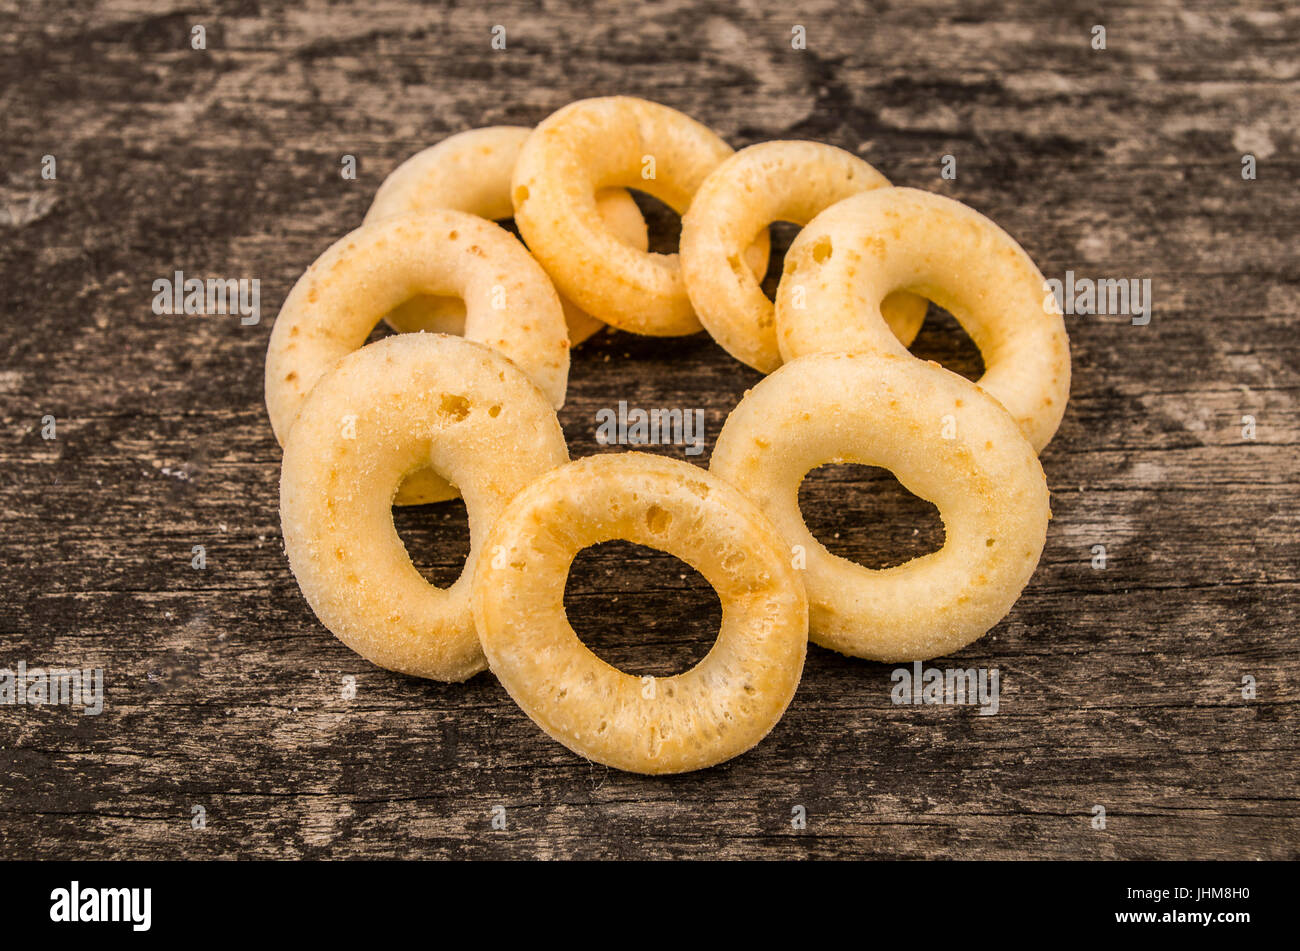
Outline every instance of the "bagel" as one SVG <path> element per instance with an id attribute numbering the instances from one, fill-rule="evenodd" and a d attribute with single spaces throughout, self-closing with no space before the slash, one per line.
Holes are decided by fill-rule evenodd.
<path id="1" fill-rule="evenodd" d="M 779 720 L 799 684 L 807 643 L 807 604 L 799 576 L 791 567 L 782 540 L 765 517 L 735 489 L 689 463 L 636 452 L 592 456 L 548 472 L 517 495 L 493 526 L 474 575 L 474 618 L 491 669 L 514 700 L 547 734 L 583 757 L 623 770 L 651 775 L 704 768 L 735 756 L 756 745 Z M 574 555 L 582 548 L 615 538 L 673 553 L 699 571 L 716 590 L 722 605 L 722 623 L 717 641 L 703 660 L 686 672 L 668 678 L 638 678 L 610 666 L 584 646 L 566 620 L 563 602 L 565 583 Z"/>
<path id="2" fill-rule="evenodd" d="M 852 656 L 889 662 L 923 660 L 951 653 L 979 638 L 1008 613 L 1033 572 L 1043 548 L 1050 511 L 1046 481 L 1034 450 L 1004 408 L 969 381 L 932 363 L 884 353 L 827 353 L 795 358 L 758 383 L 731 412 L 717 438 L 709 470 L 750 497 L 780 531 L 803 569 L 808 598 L 810 637 L 815 643 Z M 809 470 L 828 463 L 850 463 L 887 468 L 909 492 L 936 505 L 947 533 L 942 549 L 885 570 L 870 569 L 830 553 L 808 530 L 798 506 L 798 487 Z"/>
<path id="3" fill-rule="evenodd" d="M 618 96 L 575 101 L 545 119 L 525 141 L 514 170 L 512 194 L 516 224 L 529 248 L 551 276 L 560 292 L 593 316 L 623 330 L 660 337 L 696 333 L 703 328 L 690 305 L 677 256 L 644 252 L 616 238 L 601 220 L 594 197 L 599 190 L 614 187 L 635 188 L 649 193 L 683 216 L 703 179 L 733 152 L 729 146 L 706 126 L 666 106 L 636 98 Z M 756 275 L 765 274 L 769 247 L 766 228 L 757 237 L 745 260 Z"/>
<path id="4" fill-rule="evenodd" d="M 983 356 L 985 372 L 977 384 L 1009 410 L 1037 452 L 1048 444 L 1063 417 L 1070 386 L 1070 348 L 1062 316 L 1043 310 L 1044 277 L 1020 245 L 992 221 L 967 206 L 943 196 L 906 188 L 885 188 L 854 195 L 822 212 L 799 233 L 787 254 L 776 300 L 776 325 L 780 354 L 787 360 L 818 352 L 876 351 L 900 355 L 907 353 L 880 315 L 880 302 L 892 292 L 909 288 L 947 309 L 969 334 Z"/>
<path id="5" fill-rule="evenodd" d="M 462 212 L 443 210 L 388 218 L 352 231 L 325 251 L 295 284 L 276 319 L 268 347 L 265 375 L 266 400 L 274 433 L 283 446 L 300 407 L 320 378 L 345 355 L 362 347 L 375 324 L 396 305 L 418 293 L 454 295 L 466 301 L 465 337 L 497 348 L 537 383 L 556 409 L 563 405 L 569 364 L 569 341 L 558 298 L 547 276 L 515 237 L 490 221 Z M 398 495 L 397 505 L 437 501 L 455 497 L 455 491 L 443 480 L 419 471 Z"/>
<path id="6" fill-rule="evenodd" d="M 286 554 L 305 598 L 321 622 L 346 645 L 377 665 L 409 675 L 447 681 L 462 681 L 487 665 L 472 621 L 471 582 L 484 536 L 512 496 L 539 475 L 567 461 L 567 449 L 553 407 L 532 381 L 495 350 L 455 336 L 416 333 L 392 336 L 341 358 L 308 396 L 286 441 L 280 484 L 280 510 Z M 415 568 L 395 528 L 391 509 L 395 492 L 405 476 L 429 466 L 454 483 L 463 496 L 469 519 L 470 551 L 459 579 L 445 590 L 428 583 Z"/>

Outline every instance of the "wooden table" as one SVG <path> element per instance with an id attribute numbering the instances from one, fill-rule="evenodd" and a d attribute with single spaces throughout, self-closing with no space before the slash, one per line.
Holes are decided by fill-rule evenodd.
<path id="1" fill-rule="evenodd" d="M 1300 854 L 1297 478 L 1300 267 L 1296 263 L 1300 21 L 1293 4 L 1184 2 L 1091 4 L 848 4 L 668 3 L 632 8 L 518 4 L 262 3 L 109 3 L 0 4 L 0 300 L 4 304 L 0 463 L 0 665 L 99 667 L 106 672 L 102 715 L 61 706 L 0 706 L 0 854 L 4 857 L 596 857 L 1293 858 Z M 698 117 L 738 147 L 769 138 L 813 138 L 859 153 L 898 183 L 951 195 L 991 216 L 1023 244 L 1048 277 L 1150 279 L 1154 304 L 1149 325 L 1121 316 L 1070 316 L 1074 392 L 1061 430 L 1043 456 L 1055 513 L 1040 566 L 1014 611 L 985 638 L 932 666 L 999 669 L 1001 710 L 893 704 L 891 670 L 811 647 L 801 688 L 783 721 L 757 749 L 716 769 L 663 780 L 626 775 L 583 761 L 543 736 L 488 673 L 460 686 L 420 682 L 375 668 L 337 642 L 311 615 L 286 564 L 277 522 L 279 453 L 264 411 L 261 368 L 274 314 L 296 278 L 325 247 L 359 223 L 381 180 L 405 157 L 453 132 L 495 123 L 532 124 L 574 98 L 619 93 L 647 96 Z M 669 556 L 616 543 L 580 555 L 567 598 L 574 625 L 604 658 L 640 673 L 671 674 L 704 655 L 721 614 L 701 577 Z M 739 396 L 760 379 L 703 336 L 662 341 L 608 332 L 575 351 L 563 423 L 573 457 L 596 452 L 594 412 L 618 404 L 705 409 L 708 446 Z M 812 474 L 801 495 L 810 525 L 835 550 L 873 565 L 894 564 L 942 544 L 937 514 L 887 477 L 834 468 Z M 249 327 L 228 316 L 155 316 L 152 283 L 179 270 L 188 276 L 260 279 L 264 319 Z M 395 519 L 418 565 L 436 581 L 453 579 L 468 547 L 460 504 L 399 511 Z M 933 313 L 914 350 L 976 376 L 980 358 L 949 316 Z M 675 221 L 647 203 L 660 249 L 673 246 Z M 490 48 L 495 24 L 506 26 L 507 49 Z M 1256 156 L 1257 179 L 1242 179 L 1244 154 Z M 355 181 L 340 175 L 345 154 L 359 162 Z M 807 50 L 792 50 L 793 26 L 805 27 Z"/>

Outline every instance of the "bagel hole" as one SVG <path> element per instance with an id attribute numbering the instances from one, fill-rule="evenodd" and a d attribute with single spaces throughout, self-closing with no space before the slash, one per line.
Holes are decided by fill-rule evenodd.
<path id="1" fill-rule="evenodd" d="M 398 326 L 411 331 L 417 328 L 433 332 L 463 336 L 466 316 L 464 300 L 454 296 L 416 294 L 397 306 L 386 316 Z M 394 332 L 381 321 L 379 327 L 388 332 Z"/>
<path id="2" fill-rule="evenodd" d="M 650 253 L 673 254 L 678 252 L 681 230 L 681 217 L 670 206 L 649 194 L 635 189 L 628 189 L 646 221 L 649 242 L 648 249 Z"/>
<path id="3" fill-rule="evenodd" d="M 440 588 L 448 588 L 459 579 L 469 553 L 470 541 L 467 511 L 462 499 L 456 498 L 444 502 L 422 505 L 394 506 L 392 510 L 395 529 L 417 571 L 431 584 Z"/>
<path id="4" fill-rule="evenodd" d="M 363 346 L 371 344 L 397 333 L 381 319 L 371 330 Z"/>
<path id="5" fill-rule="evenodd" d="M 973 382 L 977 382 L 984 373 L 985 369 L 981 353 L 973 340 L 951 313 L 930 301 L 925 319 L 918 334 L 909 349 L 918 359 L 934 361 Z"/>
<path id="6" fill-rule="evenodd" d="M 774 301 L 783 272 L 785 258 L 789 248 L 801 229 L 799 225 L 784 221 L 776 221 L 769 226 L 771 249 L 767 271 L 761 283 L 762 290 L 769 299 Z"/>
<path id="7" fill-rule="evenodd" d="M 871 569 L 891 568 L 943 548 L 946 536 L 938 510 L 933 504 L 910 493 L 888 469 L 860 464 L 831 464 L 815 468 L 805 475 L 798 492 L 799 506 L 808 530 L 832 553 Z"/>
<path id="8" fill-rule="evenodd" d="M 603 661 L 632 676 L 670 677 L 692 669 L 708 654 L 718 636 L 722 617 L 721 603 L 714 589 L 695 569 L 668 553 L 617 539 L 580 550 L 570 567 L 563 602 L 569 623 L 581 641 Z"/>

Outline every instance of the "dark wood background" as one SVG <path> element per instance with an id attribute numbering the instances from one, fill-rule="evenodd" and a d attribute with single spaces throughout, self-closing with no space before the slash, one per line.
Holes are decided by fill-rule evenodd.
<path id="1" fill-rule="evenodd" d="M 0 3 L 0 419 L 0 664 L 105 667 L 106 707 L 98 718 L 60 707 L 0 707 L 0 855 L 7 857 L 878 857 L 1293 858 L 1300 854 L 1297 476 L 1298 105 L 1300 101 L 1300 15 L 1288 3 L 874 3 L 589 5 L 221 2 L 113 3 Z M 1148 327 L 1119 318 L 1071 317 L 1074 394 L 1059 434 L 1043 455 L 1055 515 L 1039 569 L 1011 615 L 986 637 L 938 665 L 1000 669 L 1002 712 L 891 704 L 891 667 L 811 649 L 799 695 L 773 734 L 749 754 L 710 770 L 665 780 L 625 775 L 581 760 L 543 736 L 487 673 L 462 686 L 420 682 L 374 668 L 333 639 L 311 615 L 285 563 L 276 513 L 279 455 L 261 399 L 264 351 L 274 315 L 297 276 L 334 239 L 358 224 L 382 178 L 405 157 L 453 132 L 496 123 L 532 124 L 574 98 L 620 92 L 660 100 L 711 124 L 736 147 L 772 138 L 815 138 L 859 153 L 898 183 L 947 193 L 990 215 L 1021 241 L 1046 273 L 1152 279 L 1155 311 Z M 720 618 L 715 595 L 673 558 L 614 543 L 581 556 L 569 589 L 575 627 L 606 658 L 637 672 L 672 673 L 704 654 Z M 596 452 L 594 411 L 617 404 L 705 408 L 710 446 L 729 409 L 758 377 L 703 337 L 658 341 L 609 332 L 575 351 L 564 424 L 573 457 Z M 812 474 L 801 495 L 811 525 L 834 549 L 873 565 L 893 564 L 942 543 L 936 513 L 884 477 L 831 468 Z M 191 276 L 260 278 L 264 320 L 153 315 L 151 283 L 179 269 Z M 458 503 L 399 512 L 397 523 L 418 565 L 437 581 L 455 577 L 468 544 Z M 914 349 L 974 376 L 979 357 L 947 315 L 933 314 Z M 659 247 L 672 246 L 675 222 L 649 205 Z M 208 50 L 189 48 L 191 25 L 206 25 Z M 1242 154 L 1258 156 L 1258 180 L 1242 181 Z M 343 154 L 360 158 L 357 181 L 340 177 Z M 507 26 L 507 51 L 490 50 L 490 29 Z M 940 180 L 942 155 L 957 157 L 958 178 Z M 40 179 L 42 155 L 57 157 L 57 180 Z M 791 50 L 793 24 L 806 26 L 808 50 Z M 1092 25 L 1107 27 L 1107 50 L 1090 48 Z M 191 568 L 191 546 L 206 545 L 207 569 Z M 41 438 L 44 415 L 57 417 L 57 439 Z M 1090 566 L 1095 544 L 1109 551 L 1105 570 Z M 806 807 L 807 829 L 791 828 L 794 806 Z M 493 807 L 506 808 L 507 829 L 491 828 Z"/>

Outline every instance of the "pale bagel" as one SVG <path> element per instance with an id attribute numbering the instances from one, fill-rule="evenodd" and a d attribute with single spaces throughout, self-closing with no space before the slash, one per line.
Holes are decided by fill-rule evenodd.
<path id="1" fill-rule="evenodd" d="M 380 666 L 416 676 L 449 681 L 464 680 L 486 666 L 470 613 L 471 581 L 486 533 L 511 497 L 538 476 L 568 460 L 556 414 L 545 396 L 520 370 L 493 349 L 453 336 L 416 333 L 393 336 L 342 358 L 308 397 L 286 442 L 281 475 L 280 508 L 285 550 L 302 591 L 321 623 L 352 649 Z M 391 508 L 397 487 L 408 474 L 430 466 L 453 483 L 464 498 L 469 520 L 470 551 L 460 578 L 447 589 L 434 587 L 419 574 L 395 530 Z"/>

